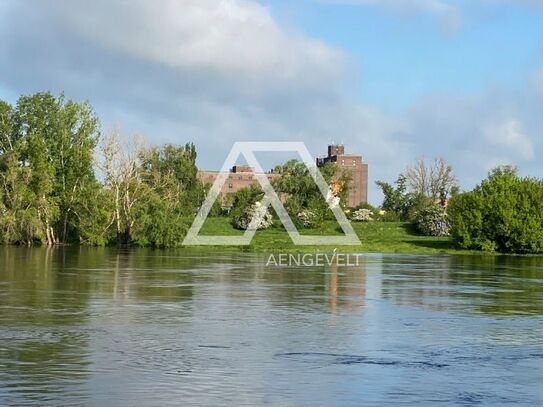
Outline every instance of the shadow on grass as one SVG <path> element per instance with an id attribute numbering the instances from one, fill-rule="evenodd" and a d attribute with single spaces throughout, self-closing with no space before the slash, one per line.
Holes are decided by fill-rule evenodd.
<path id="1" fill-rule="evenodd" d="M 419 247 L 442 251 L 449 251 L 457 249 L 452 239 L 445 237 L 440 237 L 426 236 L 420 233 L 413 224 L 407 223 L 402 225 L 402 227 L 407 234 L 414 237 L 416 239 L 407 239 L 403 242 Z"/>
<path id="2" fill-rule="evenodd" d="M 417 230 L 415 226 L 411 223 L 405 223 L 400 226 L 405 230 L 405 232 L 408 234 L 413 236 L 417 236 L 424 237 L 424 235 L 420 234 Z"/>

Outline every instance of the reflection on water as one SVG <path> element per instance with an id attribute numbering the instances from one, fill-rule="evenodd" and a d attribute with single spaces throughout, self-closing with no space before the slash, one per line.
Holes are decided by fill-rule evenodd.
<path id="1" fill-rule="evenodd" d="M 264 405 L 380 405 L 393 403 L 433 405 L 542 405 L 543 355 L 543 259 L 535 257 L 364 255 L 358 267 L 265 267 L 267 257 L 254 254 L 75 248 L 58 249 L 1 247 L 0 258 L 0 405 L 102 405 L 125 406 L 198 404 Z"/>

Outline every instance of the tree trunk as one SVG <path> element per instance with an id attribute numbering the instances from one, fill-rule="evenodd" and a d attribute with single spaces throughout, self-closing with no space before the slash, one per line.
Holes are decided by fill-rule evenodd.
<path id="1" fill-rule="evenodd" d="M 66 243 L 67 239 L 67 228 L 68 218 L 68 214 L 66 213 L 64 217 L 63 224 L 62 239 L 60 240 L 64 243 Z"/>
<path id="2" fill-rule="evenodd" d="M 47 246 L 51 246 L 52 244 L 52 239 L 50 234 L 50 230 L 48 222 L 46 222 L 46 226 L 45 230 L 46 234 L 46 244 Z"/>

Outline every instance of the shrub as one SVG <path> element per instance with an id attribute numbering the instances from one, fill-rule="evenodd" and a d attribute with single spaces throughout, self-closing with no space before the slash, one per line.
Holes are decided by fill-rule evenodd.
<path id="1" fill-rule="evenodd" d="M 424 235 L 429 236 L 450 236 L 450 229 L 448 221 L 446 217 L 445 209 L 440 205 L 432 204 L 434 205 L 429 205 L 422 209 L 414 216 L 414 220 L 413 222 L 417 230 Z"/>
<path id="2" fill-rule="evenodd" d="M 471 249 L 491 251 L 497 251 L 505 253 L 543 253 L 543 181 L 531 178 L 519 178 L 515 169 L 507 168 L 499 168 L 490 173 L 489 177 L 485 180 L 471 192 L 460 194 L 452 198 L 449 204 L 448 213 L 452 234 L 455 241 L 460 247 Z"/>
<path id="3" fill-rule="evenodd" d="M 398 222 L 400 221 L 400 217 L 397 213 L 392 211 L 387 211 L 382 209 L 377 211 L 375 219 L 382 222 Z"/>
<path id="4" fill-rule="evenodd" d="M 298 213 L 297 216 L 302 226 L 306 228 L 310 228 L 314 223 L 315 217 L 315 213 L 307 209 L 305 209 Z"/>
<path id="5" fill-rule="evenodd" d="M 362 203 L 353 208 L 352 207 L 353 211 L 355 211 L 359 209 L 368 209 L 375 213 L 376 209 L 376 208 L 370 204 L 366 202 L 364 203 Z"/>
<path id="6" fill-rule="evenodd" d="M 269 228 L 273 223 L 273 219 L 272 215 L 267 208 L 263 206 L 260 202 L 257 202 L 252 205 L 248 207 L 239 215 L 235 216 L 232 220 L 232 224 L 235 228 L 244 230 L 248 229 L 249 226 L 254 217 L 257 226 L 255 228 L 259 230 Z"/>
<path id="7" fill-rule="evenodd" d="M 427 208 L 437 206 L 435 202 L 430 198 L 421 194 L 410 194 L 409 206 L 404 219 L 409 222 L 415 223 L 415 219 L 418 214 L 426 210 Z"/>
<path id="8" fill-rule="evenodd" d="M 245 212 L 249 210 L 255 203 L 260 201 L 264 194 L 260 187 L 256 185 L 252 185 L 249 187 L 240 189 L 234 193 L 228 194 L 227 198 L 226 198 L 231 207 L 229 214 L 234 218 L 242 217 Z"/>
<path id="9" fill-rule="evenodd" d="M 373 212 L 372 210 L 363 208 L 364 209 L 359 209 L 353 212 L 351 218 L 353 221 L 362 222 L 366 222 L 373 221 Z"/>

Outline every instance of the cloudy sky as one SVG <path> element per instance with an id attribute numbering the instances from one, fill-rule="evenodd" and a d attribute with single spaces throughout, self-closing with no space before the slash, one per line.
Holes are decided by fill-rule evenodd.
<path id="1" fill-rule="evenodd" d="M 471 188 L 493 165 L 514 163 L 527 175 L 543 176 L 543 166 L 538 162 L 543 149 L 543 0 L 129 0 L 40 0 L 0 0 L 0 98 L 14 103 L 19 95 L 40 91 L 64 92 L 71 98 L 90 101 L 101 118 L 104 131 L 119 126 L 126 132 L 142 134 L 152 143 L 193 141 L 198 146 L 200 167 L 218 170 L 234 141 L 304 141 L 315 156 L 323 154 L 328 141 L 343 141 L 349 151 L 360 153 L 370 165 L 370 182 L 380 179 L 392 181 L 417 156 L 443 156 L 452 163 L 464 188 Z M 378 204 L 381 198 L 372 185 L 369 200 Z"/>

